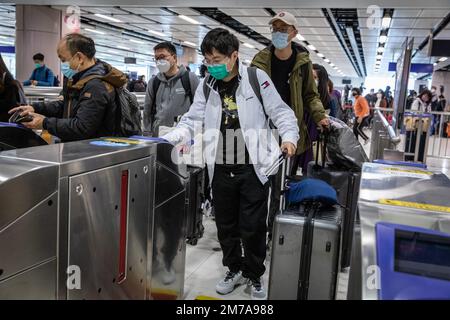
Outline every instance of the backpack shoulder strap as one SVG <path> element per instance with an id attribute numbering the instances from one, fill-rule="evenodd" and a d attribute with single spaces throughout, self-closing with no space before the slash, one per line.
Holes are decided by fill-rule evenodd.
<path id="1" fill-rule="evenodd" d="M 255 67 L 248 67 L 247 70 L 250 84 L 254 92 L 261 104 L 262 106 L 263 104 L 263 102 L 261 94 L 259 81 L 257 77 L 257 68 Z"/>
<path id="2" fill-rule="evenodd" d="M 211 88 L 208 84 L 211 80 L 211 76 L 209 75 L 207 75 L 204 80 L 203 85 L 203 91 L 205 99 L 205 102 L 207 102 L 210 94 Z"/>
<path id="3" fill-rule="evenodd" d="M 190 83 L 190 72 L 186 71 L 181 77 L 181 82 L 183 87 L 185 91 L 185 95 L 189 97 L 191 105 L 193 102 L 193 96 Z"/>
<path id="4" fill-rule="evenodd" d="M 156 113 L 156 95 L 158 90 L 161 83 L 161 80 L 155 75 L 153 79 L 152 85 L 153 101 L 150 112 L 151 115 L 155 115 Z"/>
<path id="5" fill-rule="evenodd" d="M 267 120 L 268 116 L 267 113 L 266 113 L 262 97 L 261 92 L 259 81 L 257 75 L 257 68 L 255 67 L 248 67 L 247 70 L 250 84 L 254 92 L 263 108 L 263 112 Z"/>

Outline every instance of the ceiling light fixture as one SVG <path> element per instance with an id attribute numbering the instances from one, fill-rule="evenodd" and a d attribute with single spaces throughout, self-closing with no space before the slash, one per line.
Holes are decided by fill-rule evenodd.
<path id="1" fill-rule="evenodd" d="M 184 15 L 178 15 L 178 17 L 184 20 L 193 24 L 201 24 L 200 22 L 196 21 L 196 20 Z"/>
<path id="2" fill-rule="evenodd" d="M 317 56 L 322 58 L 325 56 L 321 53 L 317 53 Z"/>
<path id="3" fill-rule="evenodd" d="M 256 48 L 254 46 L 248 43 L 244 42 L 243 45 L 244 46 L 248 48 L 252 49 Z"/>
<path id="4" fill-rule="evenodd" d="M 185 41 L 182 43 L 187 45 L 196 47 L 197 45 L 194 43 L 187 41 Z"/>
<path id="5" fill-rule="evenodd" d="M 95 16 L 108 20 L 119 23 L 122 23 L 122 21 L 118 19 L 114 18 L 110 16 L 105 15 L 97 13 L 93 15 L 95 15 Z"/>
<path id="6" fill-rule="evenodd" d="M 387 35 L 380 35 L 379 42 L 381 44 L 383 44 L 387 42 Z"/>
<path id="7" fill-rule="evenodd" d="M 391 23 L 392 18 L 390 16 L 386 16 L 382 18 L 382 28 L 385 29 L 389 28 Z"/>
<path id="8" fill-rule="evenodd" d="M 161 37 L 165 37 L 166 35 L 164 33 L 152 30 L 148 30 L 148 32 L 156 35 Z"/>
<path id="9" fill-rule="evenodd" d="M 129 41 L 134 43 L 141 44 L 146 44 L 144 43 L 146 42 L 133 39 L 130 39 Z"/>
<path id="10" fill-rule="evenodd" d="M 323 60 L 328 63 L 330 63 L 330 60 L 326 58 Z"/>
<path id="11" fill-rule="evenodd" d="M 307 46 L 308 48 L 314 51 L 316 50 L 316 47 L 310 44 L 310 45 Z"/>
<path id="12" fill-rule="evenodd" d="M 438 59 L 439 62 L 443 62 L 447 60 L 449 58 L 445 57 L 440 57 L 442 58 Z"/>
<path id="13" fill-rule="evenodd" d="M 93 29 L 87 28 L 83 29 L 89 32 L 100 34 L 104 35 L 106 33 L 104 32 Z"/>

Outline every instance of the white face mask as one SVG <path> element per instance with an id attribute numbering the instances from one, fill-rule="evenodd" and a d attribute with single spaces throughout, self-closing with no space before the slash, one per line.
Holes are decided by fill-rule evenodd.
<path id="1" fill-rule="evenodd" d="M 319 85 L 319 80 L 317 79 L 314 80 L 316 84 L 316 87 L 320 86 Z"/>
<path id="2" fill-rule="evenodd" d="M 382 94 L 379 93 L 375 96 L 377 96 L 377 99 L 381 99 L 382 98 Z"/>
<path id="3" fill-rule="evenodd" d="M 171 67 L 170 62 L 167 60 L 161 59 L 156 62 L 156 65 L 158 69 L 161 73 L 165 73 L 169 71 Z"/>

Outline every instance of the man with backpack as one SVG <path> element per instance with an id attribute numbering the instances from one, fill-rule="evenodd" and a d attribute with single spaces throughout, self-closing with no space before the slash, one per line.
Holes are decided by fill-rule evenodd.
<path id="1" fill-rule="evenodd" d="M 59 81 L 50 68 L 47 67 L 44 62 L 44 56 L 42 53 L 38 53 L 33 56 L 33 60 L 35 64 L 35 68 L 32 73 L 29 80 L 24 81 L 23 84 L 25 86 L 45 86 L 50 87 L 59 85 Z"/>
<path id="2" fill-rule="evenodd" d="M 57 49 L 58 55 L 62 62 L 61 68 L 64 75 L 68 78 L 63 91 L 64 99 L 60 101 L 35 103 L 31 106 L 21 106 L 9 111 L 12 113 L 20 109 L 23 116 L 27 115 L 31 116 L 31 121 L 22 123 L 27 127 L 33 129 L 44 129 L 64 142 L 88 139 L 104 136 L 132 134 L 140 133 L 136 110 L 139 111 L 134 102 L 129 100 L 130 94 L 125 93 L 122 88 L 126 82 L 126 77 L 122 72 L 95 58 L 96 49 L 94 41 L 90 38 L 80 34 L 74 33 L 66 35 L 59 43 Z"/>
<path id="3" fill-rule="evenodd" d="M 312 122 L 319 127 L 324 128 L 328 126 L 329 122 L 320 98 L 313 74 L 313 67 L 308 50 L 301 45 L 293 41 L 299 32 L 299 26 L 296 17 L 289 12 L 283 11 L 275 15 L 269 22 L 272 39 L 272 44 L 256 54 L 252 61 L 252 65 L 266 72 L 270 77 L 284 102 L 290 106 L 294 112 L 298 122 L 300 138 L 297 145 L 296 154 L 291 163 L 290 175 L 296 175 L 298 167 L 305 167 L 306 151 L 311 148 L 315 129 L 312 127 L 308 128 L 308 123 Z M 269 234 L 269 240 L 271 240 L 272 226 L 275 215 L 279 211 L 281 175 L 273 175 L 271 182 L 271 200 L 268 220 Z"/>
<path id="4" fill-rule="evenodd" d="M 289 157 L 295 154 L 299 132 L 294 112 L 281 98 L 271 80 L 264 71 L 245 67 L 239 60 L 239 40 L 227 30 L 218 27 L 208 32 L 200 46 L 209 74 L 200 84 L 200 88 L 196 91 L 194 101 L 188 112 L 183 116 L 175 129 L 162 137 L 175 144 L 186 144 L 200 129 L 203 134 L 203 155 L 207 165 L 209 180 L 211 184 L 218 237 L 223 253 L 223 265 L 229 269 L 216 286 L 216 291 L 221 294 L 231 293 L 236 287 L 248 280 L 252 299 L 266 299 L 266 292 L 262 279 L 265 269 L 264 263 L 266 256 L 266 223 L 268 194 L 269 190 L 268 179 L 271 169 L 280 159 L 282 151 Z M 270 121 L 277 127 L 281 138 L 281 149 L 269 126 Z M 242 253 L 241 242 L 244 249 Z"/>
<path id="5" fill-rule="evenodd" d="M 198 78 L 194 73 L 187 71 L 184 66 L 178 66 L 177 61 L 177 55 L 175 46 L 169 42 L 162 42 L 154 47 L 155 60 L 159 73 L 148 82 L 146 96 L 144 106 L 144 131 L 148 134 L 155 136 L 160 135 L 160 126 L 169 127 L 173 127 L 178 118 L 187 112 L 193 101 L 193 97 L 196 91 L 199 82 Z"/>

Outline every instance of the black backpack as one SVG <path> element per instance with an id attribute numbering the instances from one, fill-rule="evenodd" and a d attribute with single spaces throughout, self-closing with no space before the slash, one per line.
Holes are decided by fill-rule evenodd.
<path id="1" fill-rule="evenodd" d="M 112 86 L 115 92 L 116 114 L 116 121 L 114 133 L 117 136 L 127 137 L 135 135 L 142 135 L 142 118 L 139 104 L 135 95 L 131 93 L 124 87 L 115 87 L 106 80 L 104 76 L 96 75 L 92 75 L 80 80 L 76 85 L 79 90 L 88 82 L 93 79 L 99 79 L 111 86 Z"/>
<path id="2" fill-rule="evenodd" d="M 155 75 L 153 81 L 152 85 L 153 99 L 153 103 L 151 107 L 150 113 L 152 121 L 154 121 L 156 113 L 156 94 L 158 90 L 161 83 L 161 80 L 156 76 Z M 181 77 L 181 81 L 183 88 L 185 91 L 185 96 L 189 97 L 190 102 L 192 105 L 193 101 L 193 94 L 191 88 L 189 76 L 190 72 L 186 71 Z"/>
<path id="3" fill-rule="evenodd" d="M 117 109 L 116 118 L 116 134 L 121 136 L 125 136 L 127 137 L 135 135 L 141 135 L 142 133 L 141 122 L 142 124 L 142 118 L 139 104 L 135 95 L 131 93 L 125 88 L 115 88 L 116 96 L 115 100 L 116 100 Z"/>

